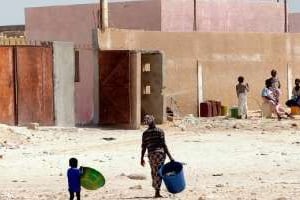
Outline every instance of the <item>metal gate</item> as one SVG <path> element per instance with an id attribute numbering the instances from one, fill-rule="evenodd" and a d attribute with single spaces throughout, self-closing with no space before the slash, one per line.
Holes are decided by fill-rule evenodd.
<path id="1" fill-rule="evenodd" d="M 54 125 L 54 102 L 53 79 L 53 56 L 52 47 L 22 46 L 2 46 L 0 49 L 0 108 L 0 123 L 3 123 L 13 125 L 24 125 L 33 122 L 37 122 L 43 125 Z"/>
<path id="2" fill-rule="evenodd" d="M 52 48 L 40 47 L 17 47 L 17 101 L 18 123 L 20 125 L 27 124 L 31 122 L 37 122 L 43 125 L 54 125 L 54 107 L 53 84 L 53 71 Z"/>
<path id="3" fill-rule="evenodd" d="M 14 73 L 13 52 L 13 48 L 11 47 L 1 47 L 0 50 L 0 122 L 5 124 L 14 125 L 15 123 L 15 88 Z"/>
<path id="4" fill-rule="evenodd" d="M 100 125 L 117 125 L 130 124 L 131 120 L 130 91 L 130 51 L 100 51 L 100 71 L 100 113 Z"/>

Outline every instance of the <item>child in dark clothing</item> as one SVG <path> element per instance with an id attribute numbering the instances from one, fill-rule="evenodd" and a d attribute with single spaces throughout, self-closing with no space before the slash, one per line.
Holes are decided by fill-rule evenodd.
<path id="1" fill-rule="evenodd" d="M 68 182 L 68 188 L 70 195 L 70 200 L 73 200 L 74 198 L 74 193 L 76 193 L 77 200 L 80 200 L 80 192 L 81 190 L 80 177 L 82 173 L 81 171 L 81 167 L 80 169 L 77 168 L 78 164 L 78 160 L 75 158 L 71 158 L 69 161 L 69 165 L 70 167 L 67 172 Z"/>
<path id="2" fill-rule="evenodd" d="M 295 86 L 292 91 L 292 98 L 286 102 L 286 105 L 289 107 L 295 106 L 299 106 L 300 108 L 300 79 L 296 79 L 295 82 Z"/>

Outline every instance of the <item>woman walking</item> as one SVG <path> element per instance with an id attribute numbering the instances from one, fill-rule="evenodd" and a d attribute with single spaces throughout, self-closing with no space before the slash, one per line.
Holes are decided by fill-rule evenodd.
<path id="1" fill-rule="evenodd" d="M 142 140 L 141 163 L 142 166 L 145 166 L 144 156 L 147 149 L 148 153 L 148 157 L 151 169 L 152 183 L 152 185 L 155 190 L 155 198 L 159 198 L 162 197 L 160 193 L 160 189 L 162 181 L 162 178 L 159 176 L 158 171 L 161 165 L 163 165 L 165 161 L 167 155 L 172 162 L 174 160 L 169 152 L 168 148 L 165 141 L 164 131 L 156 127 L 154 117 L 150 115 L 146 115 L 144 118 L 144 123 L 148 126 L 147 130 L 143 132 Z"/>

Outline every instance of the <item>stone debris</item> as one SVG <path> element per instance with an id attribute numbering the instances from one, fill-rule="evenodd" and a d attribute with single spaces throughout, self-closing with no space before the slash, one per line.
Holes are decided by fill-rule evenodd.
<path id="1" fill-rule="evenodd" d="M 124 173 L 122 173 L 118 176 L 123 177 L 127 175 Z"/>
<path id="2" fill-rule="evenodd" d="M 106 138 L 101 138 L 106 141 L 112 141 L 117 139 L 112 137 L 108 137 Z"/>
<path id="3" fill-rule="evenodd" d="M 142 188 L 142 186 L 140 185 L 136 185 L 128 188 L 131 190 L 141 190 Z"/>
<path id="4" fill-rule="evenodd" d="M 169 116 L 168 114 L 167 119 L 168 121 L 173 122 L 174 121 L 174 117 L 173 116 Z"/>
<path id="5" fill-rule="evenodd" d="M 222 184 L 218 184 L 217 183 L 216 187 L 220 188 L 225 186 Z"/>
<path id="6" fill-rule="evenodd" d="M 200 124 L 200 122 L 199 118 L 193 116 L 193 114 L 191 114 L 187 115 L 187 116 L 182 119 L 184 120 L 182 120 L 184 124 L 189 125 L 195 125 L 193 126 L 198 125 Z"/>
<path id="7" fill-rule="evenodd" d="M 217 176 L 223 176 L 223 173 L 218 173 L 211 175 L 214 176 L 216 177 Z"/>
<path id="8" fill-rule="evenodd" d="M 39 126 L 39 123 L 29 123 L 27 126 L 28 129 L 33 130 L 38 130 Z"/>
<path id="9" fill-rule="evenodd" d="M 299 126 L 295 123 L 292 123 L 291 126 L 293 127 L 297 127 Z"/>
<path id="10" fill-rule="evenodd" d="M 131 174 L 126 176 L 129 177 L 127 178 L 134 180 L 146 180 L 146 176 L 142 174 Z"/>

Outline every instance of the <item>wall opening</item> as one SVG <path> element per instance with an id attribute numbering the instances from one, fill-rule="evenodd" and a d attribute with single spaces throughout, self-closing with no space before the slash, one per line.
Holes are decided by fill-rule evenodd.
<path id="1" fill-rule="evenodd" d="M 80 63 L 80 59 L 79 61 L 80 57 L 79 50 L 75 50 L 75 78 L 74 82 L 80 82 L 80 69 L 79 67 Z"/>
<path id="2" fill-rule="evenodd" d="M 165 110 L 164 107 L 164 100 L 162 92 L 163 84 L 163 57 L 161 53 L 158 52 L 152 53 L 142 53 L 141 58 L 141 92 L 142 90 L 141 99 L 141 120 L 145 114 L 152 114 L 155 118 L 157 123 L 163 123 Z"/>

